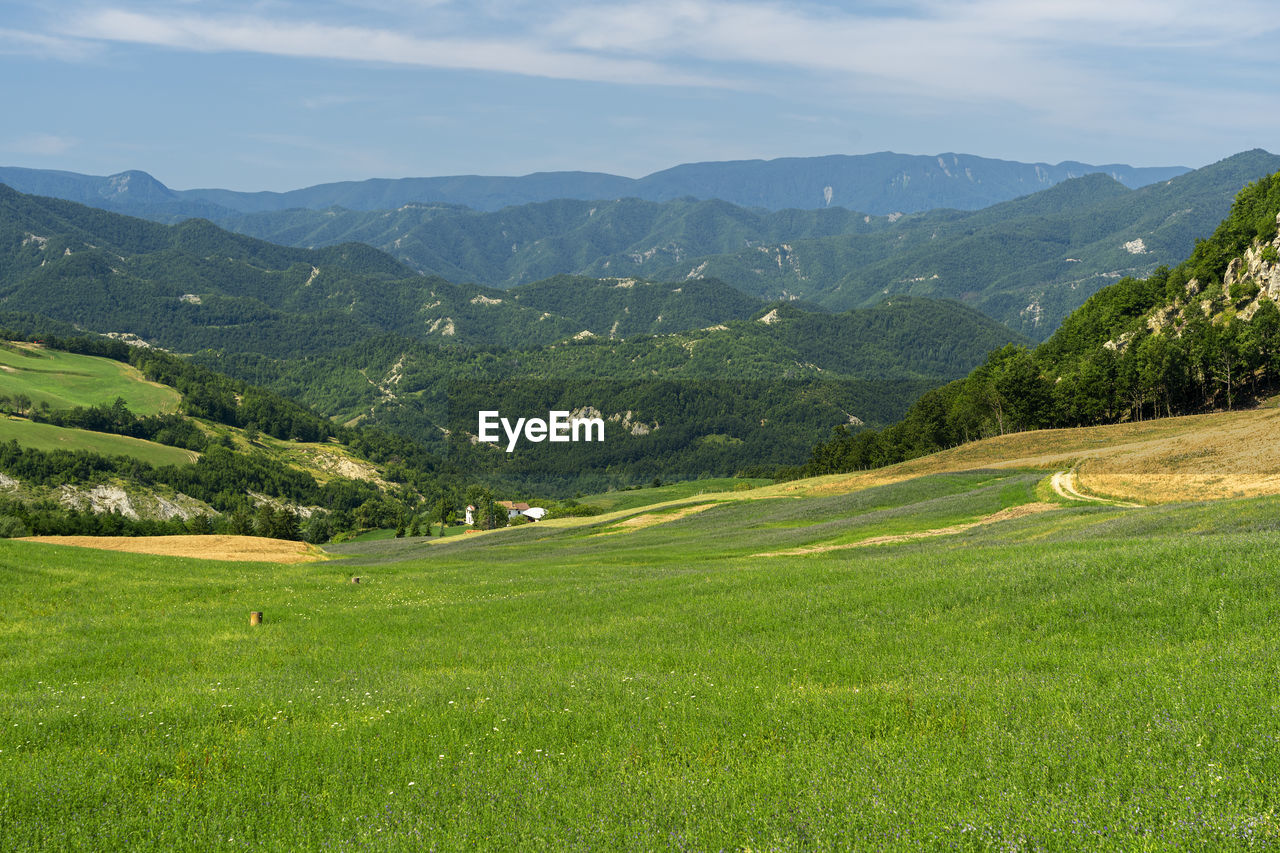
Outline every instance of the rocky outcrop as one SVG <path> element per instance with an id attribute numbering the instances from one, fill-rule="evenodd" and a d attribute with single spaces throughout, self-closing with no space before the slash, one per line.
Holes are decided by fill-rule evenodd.
<path id="1" fill-rule="evenodd" d="M 1276 238 L 1267 243 L 1257 242 L 1246 250 L 1243 257 L 1236 258 L 1231 261 L 1224 275 L 1224 295 L 1229 296 L 1232 286 L 1241 282 L 1250 282 L 1257 285 L 1258 292 L 1250 304 L 1239 312 L 1243 317 L 1247 311 L 1250 316 L 1257 308 L 1258 300 L 1264 297 L 1280 303 L 1280 232 Z M 1280 229 L 1280 215 L 1277 215 L 1277 225 Z"/>
<path id="2" fill-rule="evenodd" d="M 216 511 L 202 502 L 181 493 L 161 494 L 157 492 L 134 489 L 127 489 L 120 485 L 101 484 L 91 487 L 61 486 L 56 497 L 61 505 L 70 509 L 87 510 L 97 513 L 117 512 L 128 519 L 188 520 L 197 515 L 219 515 Z"/>
<path id="3" fill-rule="evenodd" d="M 1171 304 L 1156 309 L 1146 316 L 1146 326 L 1154 333 L 1171 328 L 1176 335 L 1188 318 L 1188 311 L 1198 309 L 1207 320 L 1232 316 L 1244 321 L 1252 319 L 1265 299 L 1280 304 L 1280 213 L 1277 218 L 1277 236 L 1269 241 L 1255 240 L 1242 255 L 1231 260 L 1224 273 L 1221 287 L 1209 285 L 1209 290 L 1197 279 L 1190 279 L 1185 286 L 1186 302 L 1179 298 Z M 1104 345 L 1111 350 L 1123 351 L 1128 341 L 1123 336 Z M 1237 286 L 1243 283 L 1251 286 L 1242 290 Z"/>

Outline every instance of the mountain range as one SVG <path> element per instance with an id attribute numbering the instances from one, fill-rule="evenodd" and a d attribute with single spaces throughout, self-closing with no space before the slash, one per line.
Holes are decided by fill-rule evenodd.
<path id="1" fill-rule="evenodd" d="M 899 298 L 874 307 L 833 314 L 792 303 L 770 305 L 714 279 L 668 282 L 562 276 L 502 291 L 418 274 L 386 254 L 359 242 L 318 249 L 289 248 L 232 233 L 201 219 L 166 225 L 0 187 L 0 327 L 45 329 L 38 317 L 189 354 L 198 362 L 310 404 L 342 423 L 378 423 L 466 461 L 467 469 L 561 492 L 589 479 L 594 487 L 797 461 L 836 423 L 892 423 L 923 390 L 962 375 L 995 346 L 1025 340 L 980 313 L 951 301 Z M 585 383 L 596 383 L 593 399 L 617 406 L 606 414 L 667 427 L 621 435 L 574 470 L 558 471 L 550 482 L 531 460 L 519 468 L 449 437 L 465 435 L 456 418 L 483 388 L 492 407 L 541 412 L 557 400 L 584 394 Z"/>
<path id="2" fill-rule="evenodd" d="M 1185 167 L 1137 167 L 1115 164 L 1099 166 L 1076 162 L 1024 163 L 950 153 L 931 156 L 884 153 L 684 164 L 637 179 L 601 173 L 577 172 L 544 172 L 519 177 L 463 176 L 381 179 L 323 184 L 286 192 L 243 192 L 220 189 L 172 190 L 150 175 L 136 170 L 103 177 L 68 172 L 0 167 L 0 181 L 26 193 L 58 197 L 129 214 L 163 220 L 186 217 L 221 218 L 235 214 L 303 208 L 320 209 L 338 206 L 353 210 L 383 210 L 416 203 L 457 204 L 484 211 L 555 199 L 601 200 L 631 198 L 660 202 L 686 197 L 723 200 L 735 205 L 768 209 L 843 207 L 876 215 L 917 212 L 941 207 L 975 209 L 1044 189 L 1062 181 L 1092 173 L 1104 173 L 1127 186 L 1136 187 L 1168 179 L 1188 171 Z"/>
<path id="3" fill-rule="evenodd" d="M 1041 191 L 975 211 L 937 210 L 904 216 L 876 216 L 840 209 L 770 211 L 735 206 L 720 200 L 681 199 L 660 203 L 640 200 L 539 202 L 485 213 L 458 206 L 411 204 L 383 211 L 297 209 L 243 215 L 220 220 L 225 227 L 271 241 L 300 246 L 325 246 L 352 240 L 377 246 L 420 272 L 497 287 L 509 287 L 563 273 L 673 281 L 712 277 L 766 301 L 800 299 L 835 310 L 869 306 L 893 293 L 956 299 L 1037 340 L 1049 336 L 1063 318 L 1099 288 L 1125 275 L 1146 275 L 1160 265 L 1177 264 L 1189 254 L 1197 237 L 1210 232 L 1227 213 L 1233 196 L 1244 184 L 1280 169 L 1280 157 L 1256 149 L 1140 189 L 1130 189 L 1106 174 L 1095 173 L 1067 180 Z"/>
<path id="4" fill-rule="evenodd" d="M 996 349 L 1047 337 L 1070 312 L 1111 281 L 1133 281 L 1199 251 L 1240 187 L 1280 168 L 1280 157 L 1256 150 L 1134 190 L 1107 174 L 1087 173 L 982 209 L 876 215 L 839 208 L 773 211 L 716 200 L 546 200 L 487 213 L 455 204 L 414 202 L 391 210 L 299 209 L 227 215 L 219 221 L 267 240 L 173 213 L 190 202 L 225 211 L 215 200 L 176 197 L 138 172 L 113 183 L 116 206 L 170 207 L 174 225 L 0 187 L 0 325 L 44 329 L 42 318 L 190 354 L 195 361 L 309 404 L 341 423 L 373 422 L 417 440 L 485 477 L 567 493 L 589 482 L 592 487 L 795 463 L 834 426 L 891 424 L 925 391 L 962 377 Z M 616 441 L 568 464 L 536 448 L 516 461 L 472 443 L 467 421 L 481 404 L 528 412 L 570 405 L 587 390 L 619 433 Z M 88 190 L 71 177 L 57 189 L 65 195 Z"/>

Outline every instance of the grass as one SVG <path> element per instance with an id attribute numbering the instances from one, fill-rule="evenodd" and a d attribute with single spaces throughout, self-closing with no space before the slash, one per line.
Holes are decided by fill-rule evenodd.
<path id="1" fill-rule="evenodd" d="M 578 500 L 582 503 L 597 507 L 606 512 L 631 509 L 658 503 L 716 493 L 729 492 L 743 484 L 748 484 L 753 488 L 769 484 L 771 480 L 744 478 L 710 478 L 686 481 L 655 487 L 607 492 L 583 497 Z"/>
<path id="2" fill-rule="evenodd" d="M 55 409 L 113 403 L 117 397 L 123 398 L 134 414 L 147 415 L 176 411 L 181 398 L 175 389 L 146 380 L 135 367 L 115 360 L 51 350 L 32 344 L 13 343 L 0 346 L 0 393 L 12 397 L 25 394 L 36 404 L 45 403 Z"/>
<path id="3" fill-rule="evenodd" d="M 799 557 L 751 558 L 748 554 L 894 526 L 922 528 L 1023 501 L 1043 472 L 989 471 L 928 477 L 837 496 L 730 501 L 664 524 L 599 537 L 613 521 L 530 525 L 431 545 L 392 540 L 342 546 L 347 559 L 309 565 L 223 564 L 0 542 L 0 848 L 96 849 L 721 849 L 1245 849 L 1280 845 L 1276 622 L 1280 617 L 1280 498 L 1145 508 L 1071 507 L 935 539 Z M 251 630 L 247 611 L 264 610 L 267 623 Z"/>
<path id="4" fill-rule="evenodd" d="M 396 528 L 377 528 L 363 531 L 345 541 L 351 543 L 379 542 L 396 539 Z M 429 532 L 417 537 L 399 537 L 403 539 L 409 539 L 414 542 L 431 538 L 451 537 L 465 534 L 469 528 L 464 525 L 453 525 L 442 529 L 439 523 L 429 525 Z M 423 525 L 423 530 L 427 529 L 428 525 Z"/>
<path id="5" fill-rule="evenodd" d="M 832 475 L 772 487 L 768 493 L 799 494 L 839 493 L 932 474 L 986 468 L 1061 470 L 1078 467 L 1078 481 L 1086 492 L 1126 501 L 1156 503 L 1255 496 L 1280 493 L 1280 445 L 1259 438 L 1280 432 L 1280 411 L 1270 406 L 1252 410 L 1225 412 L 1086 428 L 1030 431 L 978 441 L 887 468 L 849 474 Z"/>
<path id="6" fill-rule="evenodd" d="M 154 465 L 189 464 L 196 460 L 197 454 L 191 451 L 130 437 L 36 423 L 23 419 L 0 416 L 0 441 L 17 440 L 20 445 L 42 451 L 59 450 L 88 451 L 106 455 L 118 455 L 130 457 Z"/>

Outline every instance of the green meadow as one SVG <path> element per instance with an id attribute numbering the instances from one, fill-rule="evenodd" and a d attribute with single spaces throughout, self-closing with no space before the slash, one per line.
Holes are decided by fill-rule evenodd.
<path id="1" fill-rule="evenodd" d="M 653 487 L 612 491 L 581 497 L 579 501 L 607 512 L 630 509 L 661 502 L 741 489 L 745 486 L 756 487 L 769 484 L 769 479 L 733 478 L 706 478 L 675 483 Z"/>
<path id="2" fill-rule="evenodd" d="M 664 524 L 608 534 L 617 518 L 571 526 L 533 525 L 442 541 L 375 540 L 332 547 L 343 559 L 299 565 L 213 563 L 0 541 L 0 849 L 746 850 L 1237 850 L 1280 847 L 1280 662 L 1274 635 L 1280 612 L 1280 498 L 1142 508 L 1068 506 L 951 535 L 792 557 L 752 557 L 756 553 L 938 527 L 1032 500 L 1044 472 L 943 474 L 840 496 L 727 500 Z M 265 611 L 265 624 L 249 627 L 249 610 Z"/>
<path id="3" fill-rule="evenodd" d="M 176 411 L 181 398 L 176 389 L 147 381 L 135 367 L 109 359 L 76 354 L 25 344 L 8 344 L 0 347 L 0 394 L 11 397 L 26 395 L 37 405 L 45 402 L 53 409 L 110 404 L 118 397 L 124 399 L 130 410 L 139 416 Z"/>
<path id="4" fill-rule="evenodd" d="M 197 454 L 192 451 L 131 437 L 57 426 L 0 415 L 0 442 L 15 440 L 23 447 L 44 451 L 63 450 L 93 452 L 108 456 L 127 456 L 156 466 L 186 464 L 196 461 Z"/>

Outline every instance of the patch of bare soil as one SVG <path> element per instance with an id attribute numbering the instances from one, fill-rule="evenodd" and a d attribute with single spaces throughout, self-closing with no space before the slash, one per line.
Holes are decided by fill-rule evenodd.
<path id="1" fill-rule="evenodd" d="M 959 533 L 978 527 L 1023 517 L 1059 508 L 1056 504 L 1036 502 L 1004 509 L 976 521 L 902 534 L 877 536 L 851 543 L 809 546 L 770 552 L 764 552 L 751 555 L 757 557 L 791 556 L 857 548 L 882 544 L 887 544 Z"/>
<path id="2" fill-rule="evenodd" d="M 75 536 L 49 536 L 27 537 L 23 541 L 163 556 L 188 557 L 213 560 L 288 563 L 299 563 L 326 559 L 324 552 L 315 546 L 300 542 L 248 536 L 222 535 L 176 535 L 145 537 Z"/>

